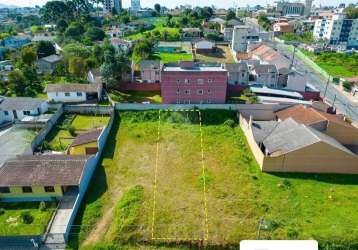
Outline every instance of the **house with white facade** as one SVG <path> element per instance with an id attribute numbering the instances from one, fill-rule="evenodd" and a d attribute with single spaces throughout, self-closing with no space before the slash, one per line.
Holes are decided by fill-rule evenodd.
<path id="1" fill-rule="evenodd" d="M 84 102 L 91 101 L 100 100 L 102 93 L 102 87 L 103 89 L 101 82 L 96 84 L 48 84 L 45 89 L 48 97 L 48 101 L 55 102 Z"/>
<path id="2" fill-rule="evenodd" d="M 48 106 L 46 101 L 40 99 L 28 97 L 0 97 L 0 123 L 11 122 L 18 121 L 16 120 L 21 120 L 28 116 L 38 116 L 44 113 L 48 110 Z"/>
<path id="3" fill-rule="evenodd" d="M 259 64 L 261 65 L 256 65 L 251 72 L 255 79 L 255 82 L 259 84 L 262 84 L 269 87 L 277 87 L 278 79 L 278 71 L 275 65 L 265 64 Z"/>
<path id="4" fill-rule="evenodd" d="M 215 43 L 214 43 L 210 41 L 205 40 L 201 40 L 201 41 L 196 42 L 194 45 L 196 53 L 203 53 L 212 52 L 215 46 Z"/>

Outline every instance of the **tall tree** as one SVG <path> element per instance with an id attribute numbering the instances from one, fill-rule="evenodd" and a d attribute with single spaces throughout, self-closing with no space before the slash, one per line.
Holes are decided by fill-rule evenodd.
<path id="1" fill-rule="evenodd" d="M 228 21 L 235 18 L 236 17 L 236 13 L 232 10 L 228 10 L 228 11 L 225 18 L 226 20 L 227 21 Z"/>
<path id="2" fill-rule="evenodd" d="M 69 4 L 64 1 L 48 1 L 40 10 L 40 14 L 45 22 L 52 23 L 56 23 L 59 19 L 63 19 L 68 21 L 73 19 L 73 11 L 70 7 Z"/>
<path id="3" fill-rule="evenodd" d="M 154 10 L 158 13 L 160 13 L 161 9 L 161 8 L 160 4 L 156 3 L 154 6 Z"/>
<path id="4" fill-rule="evenodd" d="M 52 55 L 56 53 L 56 50 L 52 43 L 53 42 L 47 41 L 40 41 L 37 46 L 37 54 L 39 58 L 42 58 L 47 56 Z"/>
<path id="5" fill-rule="evenodd" d="M 23 63 L 27 65 L 31 65 L 35 62 L 37 58 L 37 54 L 36 53 L 32 47 L 24 47 L 21 51 L 21 59 Z"/>
<path id="6" fill-rule="evenodd" d="M 86 72 L 87 71 L 85 62 L 83 58 L 77 57 L 73 57 L 69 59 L 69 65 L 68 72 L 80 78 L 84 77 L 84 76 Z"/>

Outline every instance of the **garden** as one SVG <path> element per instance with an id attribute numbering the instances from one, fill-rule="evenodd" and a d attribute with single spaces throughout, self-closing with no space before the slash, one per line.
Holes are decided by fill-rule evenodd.
<path id="1" fill-rule="evenodd" d="M 270 174 L 261 172 L 247 144 L 243 133 L 238 125 L 235 112 L 221 110 L 199 111 L 180 111 L 179 112 L 157 111 L 136 112 L 132 111 L 117 113 L 101 162 L 97 168 L 75 222 L 77 226 L 72 230 L 69 248 L 91 249 L 95 247 L 126 247 L 130 249 L 176 249 L 200 248 L 201 244 L 220 249 L 237 249 L 241 239 L 256 239 L 260 234 L 260 239 L 316 239 L 324 249 L 355 249 L 358 245 L 358 179 L 353 175 L 287 174 Z"/>

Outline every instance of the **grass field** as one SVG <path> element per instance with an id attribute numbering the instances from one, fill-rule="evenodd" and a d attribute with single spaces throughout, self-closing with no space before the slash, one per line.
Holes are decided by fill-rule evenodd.
<path id="1" fill-rule="evenodd" d="M 103 115 L 96 116 L 78 115 L 64 114 L 60 119 L 58 123 L 50 132 L 45 139 L 48 144 L 49 149 L 57 151 L 62 151 L 66 149 L 73 141 L 74 137 L 70 132 L 68 128 L 73 127 L 76 134 L 92 129 L 100 127 L 107 125 L 110 118 L 109 116 L 101 116 Z"/>
<path id="2" fill-rule="evenodd" d="M 159 111 L 133 112 L 121 112 L 120 117 L 117 115 L 106 146 L 101 164 L 97 168 L 75 223 L 81 225 L 72 231 L 69 248 L 91 249 L 94 245 L 123 247 L 123 249 L 196 249 L 203 243 L 216 249 L 237 249 L 241 239 L 256 239 L 259 222 L 261 221 L 260 239 L 318 239 L 323 246 L 334 242 L 336 248 L 325 249 L 354 249 L 358 246 L 358 178 L 353 175 L 266 174 L 261 172 L 248 147 L 241 129 L 235 124 L 236 120 L 234 111 L 215 111 L 201 111 L 202 123 L 200 127 L 199 112 L 162 112 L 159 124 Z"/>
<path id="3" fill-rule="evenodd" d="M 56 202 L 46 202 L 47 208 L 45 211 L 40 211 L 39 206 L 40 202 L 23 202 L 21 203 L 0 203 L 0 208 L 4 208 L 4 213 L 0 215 L 0 236 L 31 235 L 39 235 L 43 233 L 56 207 Z M 33 217 L 33 221 L 29 224 L 25 224 L 21 219 L 21 215 L 23 212 L 27 212 Z"/>
<path id="4" fill-rule="evenodd" d="M 187 61 L 193 60 L 193 57 L 191 53 L 166 53 L 160 52 L 162 53 L 155 53 L 152 55 L 152 59 L 156 59 L 161 61 L 162 63 L 177 62 L 182 60 Z"/>
<path id="5" fill-rule="evenodd" d="M 140 103 L 144 102 L 157 103 L 161 103 L 162 101 L 162 97 L 161 99 L 160 93 L 156 92 L 144 91 L 131 91 L 123 92 L 115 90 L 112 90 L 109 95 L 113 101 L 121 103 Z"/>
<path id="6" fill-rule="evenodd" d="M 216 51 L 212 53 L 198 54 L 196 55 L 196 59 L 200 61 L 200 62 L 219 63 L 233 63 L 235 62 L 230 50 L 231 49 L 227 46 L 224 46 L 218 45 Z"/>
<path id="7" fill-rule="evenodd" d="M 133 40 L 137 40 L 144 37 L 143 36 L 144 34 L 149 32 L 153 32 L 157 31 L 161 33 L 165 31 L 168 33 L 167 38 L 168 41 L 175 40 L 180 37 L 179 29 L 177 28 L 164 27 L 160 25 L 159 25 L 148 31 L 141 32 L 127 36 L 123 37 L 126 39 Z"/>
<path id="8" fill-rule="evenodd" d="M 335 77 L 353 77 L 358 76 L 358 55 L 346 55 L 342 53 L 324 52 L 326 53 L 315 54 L 307 51 L 301 50 L 305 55 L 309 57 L 324 70 L 331 75 Z"/>

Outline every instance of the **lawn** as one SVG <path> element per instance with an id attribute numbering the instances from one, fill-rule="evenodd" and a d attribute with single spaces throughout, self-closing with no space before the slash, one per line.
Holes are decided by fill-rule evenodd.
<path id="1" fill-rule="evenodd" d="M 68 114 L 64 114 L 59 120 L 57 124 L 50 132 L 47 136 L 44 143 L 43 148 L 56 151 L 62 151 L 66 149 L 73 141 L 76 135 L 72 135 L 69 128 L 73 126 L 75 134 L 81 133 L 91 129 L 106 126 L 110 118 L 109 116 L 104 116 L 100 115 L 96 116 L 80 115 Z"/>
<path id="2" fill-rule="evenodd" d="M 193 60 L 193 57 L 191 53 L 166 53 L 160 52 L 162 53 L 155 53 L 152 55 L 152 59 L 160 60 L 162 63 L 177 62 L 182 60 L 184 61 L 188 61 Z"/>
<path id="3" fill-rule="evenodd" d="M 226 46 L 218 45 L 216 51 L 211 53 L 207 53 L 197 54 L 195 58 L 201 62 L 208 63 L 235 63 L 234 59 L 228 46 Z"/>
<path id="4" fill-rule="evenodd" d="M 143 38 L 144 34 L 148 33 L 149 32 L 156 32 L 156 31 L 161 33 L 166 32 L 168 33 L 167 38 L 168 41 L 177 41 L 180 36 L 179 29 L 177 28 L 164 27 L 160 25 L 152 29 L 147 31 L 141 32 L 127 36 L 123 37 L 126 39 L 133 40 L 137 40 Z"/>
<path id="5" fill-rule="evenodd" d="M 328 52 L 324 52 L 319 54 L 316 54 L 305 51 L 302 50 L 302 53 L 309 57 L 324 70 L 331 75 L 335 77 L 351 77 L 358 76 L 358 55 L 356 54 L 352 55 L 348 55 L 341 53 Z"/>
<path id="6" fill-rule="evenodd" d="M 117 115 L 106 146 L 101 164 L 97 168 L 75 223 L 81 226 L 71 232 L 70 248 L 91 248 L 94 244 L 126 246 L 130 249 L 191 249 L 202 242 L 219 249 L 237 249 L 241 239 L 257 239 L 259 221 L 261 221 L 260 239 L 318 239 L 322 246 L 335 242 L 336 248 L 327 249 L 356 249 L 358 245 L 358 177 L 353 175 L 262 174 L 248 147 L 241 129 L 237 125 L 234 111 L 201 111 L 202 127 L 199 126 L 199 112 L 161 112 L 160 124 L 158 111 L 134 112 L 123 112 Z M 341 248 L 337 248 L 341 244 L 345 245 Z"/>
<path id="7" fill-rule="evenodd" d="M 39 235 L 43 233 L 46 228 L 49 221 L 56 207 L 56 202 L 46 202 L 46 211 L 41 211 L 39 208 L 39 202 L 23 202 L 21 203 L 0 203 L 0 208 L 3 208 L 4 213 L 0 215 L 0 236 Z M 23 212 L 27 212 L 33 217 L 33 221 L 29 224 L 23 223 L 21 215 Z"/>
<path id="8" fill-rule="evenodd" d="M 115 90 L 112 90 L 109 95 L 113 101 L 121 103 L 140 103 L 144 102 L 157 103 L 162 103 L 162 99 L 159 92 L 151 91 L 131 91 L 123 92 Z"/>

